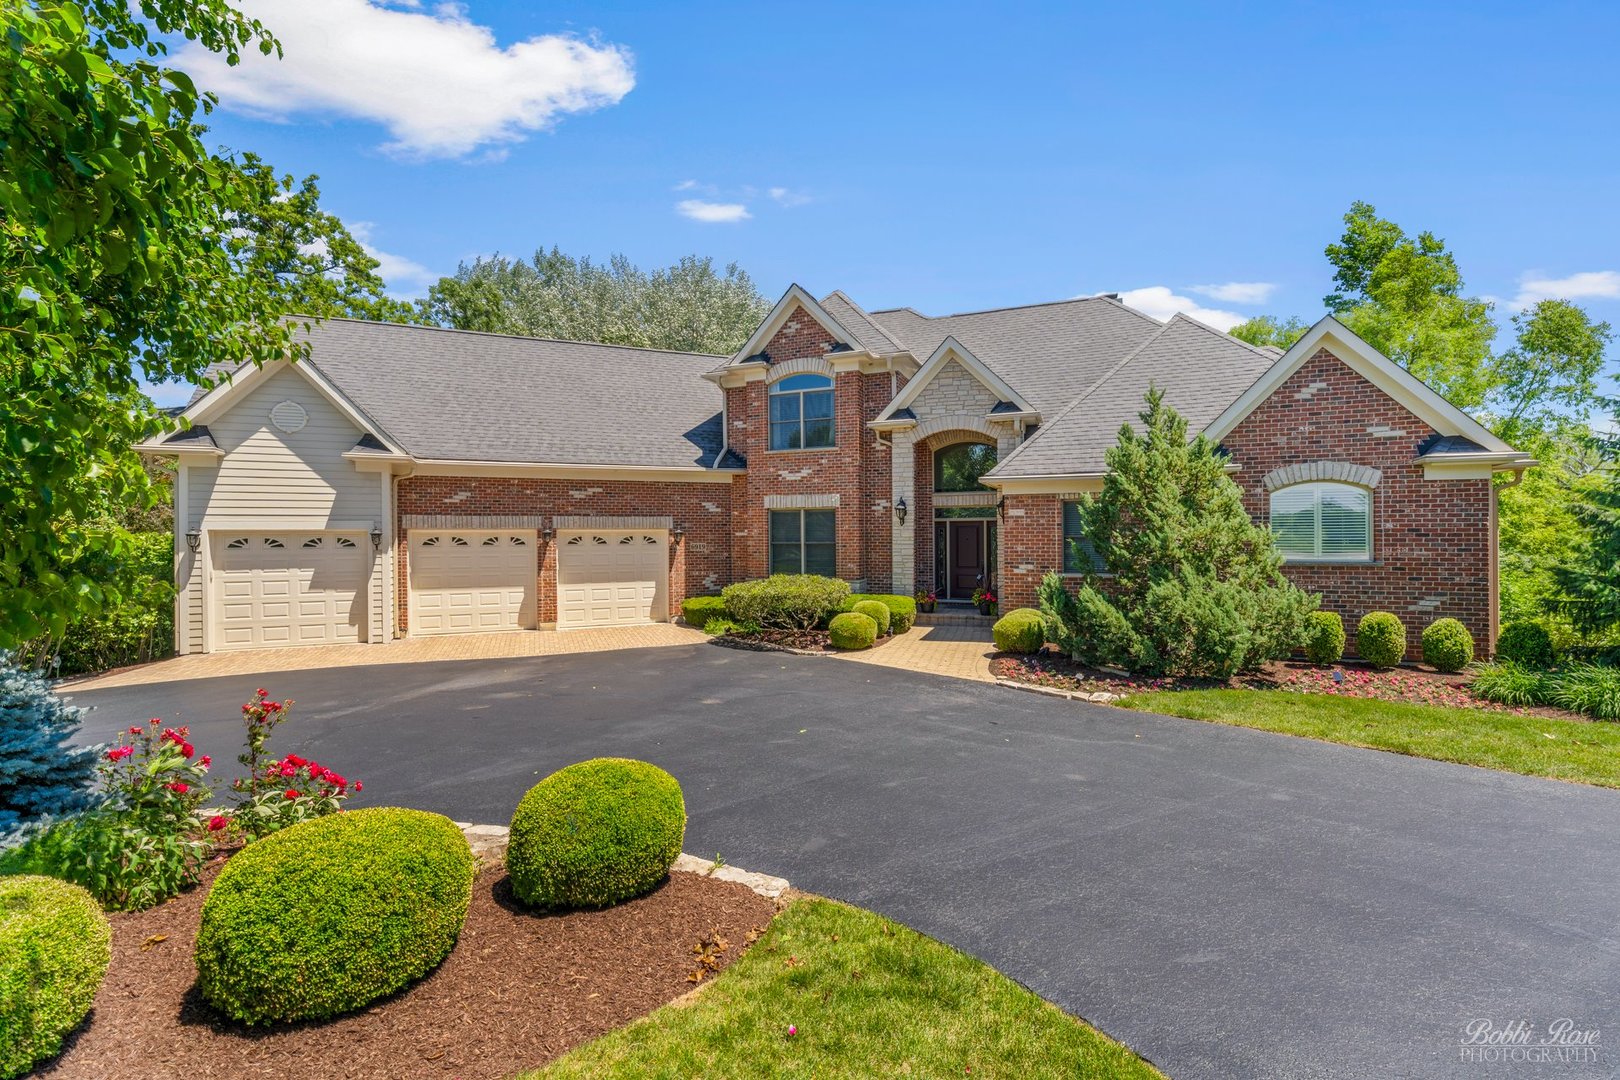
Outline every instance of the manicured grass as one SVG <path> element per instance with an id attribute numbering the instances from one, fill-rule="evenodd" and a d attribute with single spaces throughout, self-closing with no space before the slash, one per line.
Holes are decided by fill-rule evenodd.
<path id="1" fill-rule="evenodd" d="M 565 1077 L 855 1077 L 878 1076 L 1027 1078 L 1049 1076 L 1162 1078 L 1161 1074 L 1141 1058 L 972 958 L 882 917 L 824 899 L 801 899 L 776 918 L 765 935 L 700 994 L 657 1010 L 644 1019 L 579 1048 L 531 1076 L 531 1080 Z"/>
<path id="2" fill-rule="evenodd" d="M 1620 787 L 1620 725 L 1518 715 L 1502 711 L 1420 705 L 1327 694 L 1299 694 L 1266 690 L 1200 690 L 1134 694 L 1121 699 L 1119 705 L 1145 711 L 1241 726 L 1458 763 L 1610 787 Z"/>

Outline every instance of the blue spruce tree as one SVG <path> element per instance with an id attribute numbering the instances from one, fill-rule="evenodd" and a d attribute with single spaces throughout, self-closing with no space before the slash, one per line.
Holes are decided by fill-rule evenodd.
<path id="1" fill-rule="evenodd" d="M 71 746 L 70 740 L 79 725 L 84 710 L 64 704 L 42 677 L 12 665 L 10 654 L 0 653 L 0 837 L 44 816 L 59 816 L 83 809 L 90 803 L 90 788 L 95 778 L 96 749 Z"/>

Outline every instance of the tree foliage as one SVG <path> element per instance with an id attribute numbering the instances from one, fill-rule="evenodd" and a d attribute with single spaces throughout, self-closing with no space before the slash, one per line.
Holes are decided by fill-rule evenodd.
<path id="1" fill-rule="evenodd" d="M 162 37 L 186 36 L 236 62 L 243 48 L 278 49 L 267 29 L 220 0 L 145 0 L 137 7 L 118 0 L 40 0 L 5 6 L 6 38 L 0 77 L 0 416 L 0 648 L 51 631 L 119 599 L 124 583 L 120 564 L 129 540 L 113 519 L 116 509 L 153 503 L 148 475 L 127 447 L 163 428 L 138 381 L 197 380 L 214 360 L 261 361 L 286 355 L 292 343 L 259 279 L 237 273 L 223 240 L 255 195 L 232 163 L 205 150 L 200 121 L 213 105 L 183 73 L 164 66 Z"/>
<path id="2" fill-rule="evenodd" d="M 1603 633 L 1620 628 L 1620 469 L 1610 469 L 1604 474 L 1601 482 L 1588 488 L 1581 499 L 1573 504 L 1573 514 L 1585 528 L 1585 534 L 1573 558 L 1555 573 L 1572 600 L 1565 609 L 1576 626 L 1589 632 Z"/>
<path id="3" fill-rule="evenodd" d="M 1082 530 L 1102 559 L 1106 580 L 1093 571 L 1072 597 L 1058 574 L 1048 575 L 1040 590 L 1042 608 L 1058 646 L 1078 659 L 1153 675 L 1228 677 L 1269 659 L 1285 656 L 1302 641 L 1305 615 L 1317 604 L 1284 578 L 1271 532 L 1253 523 L 1215 445 L 1202 435 L 1189 442 L 1186 422 L 1153 390 L 1148 394 L 1139 432 L 1126 423 L 1106 457 L 1107 471 L 1099 498 L 1084 497 L 1079 508 Z"/>
<path id="4" fill-rule="evenodd" d="M 1283 321 L 1268 315 L 1259 315 L 1251 318 L 1230 329 L 1229 334 L 1252 345 L 1263 347 L 1270 346 L 1285 350 L 1292 346 L 1310 327 L 1298 317 L 1290 317 Z"/>
<path id="5" fill-rule="evenodd" d="M 95 778 L 96 750 L 71 745 L 84 710 L 63 704 L 42 677 L 15 666 L 9 654 L 0 652 L 0 837 L 37 820 L 76 812 L 89 804 L 91 786 Z"/>
<path id="6" fill-rule="evenodd" d="M 529 262 L 497 255 L 459 266 L 457 273 L 434 284 L 421 308 L 425 319 L 440 325 L 461 329 L 694 352 L 731 353 L 741 346 L 770 310 L 770 303 L 758 292 L 751 278 L 733 263 L 718 272 L 709 257 L 686 256 L 670 267 L 647 272 L 617 254 L 604 264 L 566 255 L 555 247 L 549 252 L 537 250 Z"/>

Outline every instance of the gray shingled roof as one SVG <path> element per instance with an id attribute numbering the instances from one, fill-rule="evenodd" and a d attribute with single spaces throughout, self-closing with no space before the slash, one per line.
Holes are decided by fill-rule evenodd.
<path id="1" fill-rule="evenodd" d="M 857 340 L 851 343 L 876 355 L 890 355 L 906 351 L 901 344 L 872 319 L 870 315 L 842 291 L 835 291 L 820 301 L 824 310 L 849 331 Z"/>
<path id="2" fill-rule="evenodd" d="M 1179 313 L 1060 413 L 1046 420 L 1032 437 L 987 474 L 993 478 L 1098 473 L 1104 471 L 1104 452 L 1115 444 L 1120 426 L 1128 422 L 1139 428 L 1137 417 L 1150 386 L 1164 390 L 1165 400 L 1187 420 L 1190 433 L 1201 432 L 1276 362 L 1274 356 Z"/>
<path id="3" fill-rule="evenodd" d="M 423 459 L 673 467 L 712 466 L 721 444 L 720 394 L 699 376 L 717 360 L 712 356 L 342 319 L 326 319 L 308 332 L 314 366 L 409 453 Z"/>
<path id="4" fill-rule="evenodd" d="M 1162 329 L 1162 324 L 1111 299 L 1098 297 L 927 318 L 908 307 L 873 312 L 869 315 L 920 362 L 926 361 L 948 336 L 954 337 L 1048 419 L 1092 386 L 1122 358 Z"/>

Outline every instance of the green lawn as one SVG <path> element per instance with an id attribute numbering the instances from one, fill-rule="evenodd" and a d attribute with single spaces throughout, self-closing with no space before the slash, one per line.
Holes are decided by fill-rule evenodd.
<path id="1" fill-rule="evenodd" d="M 566 1055 L 529 1078 L 592 1077 L 867 1077 L 874 1076 L 1034 1078 L 1047 1076 L 1163 1078 L 1141 1058 L 972 958 L 882 917 L 824 899 L 800 899 L 775 919 L 766 934 L 706 989 Z"/>
<path id="2" fill-rule="evenodd" d="M 1118 702 L 1125 707 L 1514 772 L 1620 788 L 1620 724 L 1521 716 L 1499 711 L 1396 703 L 1372 699 L 1262 690 L 1203 690 L 1133 694 Z"/>

